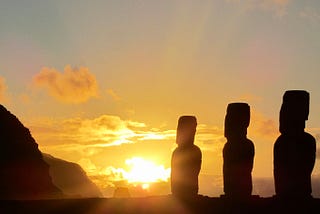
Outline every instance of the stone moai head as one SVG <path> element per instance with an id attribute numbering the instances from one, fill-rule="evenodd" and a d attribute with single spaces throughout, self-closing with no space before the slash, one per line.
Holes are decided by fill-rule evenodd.
<path id="1" fill-rule="evenodd" d="M 178 121 L 177 131 L 176 138 L 176 143 L 180 146 L 186 145 L 193 144 L 195 134 L 196 130 L 197 122 L 196 117 L 192 116 L 181 116 Z"/>
<path id="2" fill-rule="evenodd" d="M 233 138 L 246 137 L 247 133 L 247 129 L 249 125 L 250 121 L 250 106 L 246 103 L 230 103 L 227 108 L 227 110 L 225 118 L 225 123 L 224 134 L 227 139 L 229 138 Z"/>
<path id="3" fill-rule="evenodd" d="M 283 96 L 283 102 L 280 111 L 280 125 L 279 129 L 280 133 L 284 134 L 284 133 L 300 131 L 304 131 L 305 125 L 305 121 L 308 120 L 309 108 L 309 93 L 303 90 L 287 90 Z"/>

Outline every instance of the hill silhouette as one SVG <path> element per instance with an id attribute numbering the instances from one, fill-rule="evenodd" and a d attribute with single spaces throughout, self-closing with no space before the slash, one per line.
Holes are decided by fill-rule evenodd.
<path id="1" fill-rule="evenodd" d="M 43 153 L 43 159 L 50 167 L 49 171 L 52 178 L 53 183 L 59 188 L 63 191 L 66 197 L 73 197 L 71 198 L 80 197 L 102 197 L 102 194 L 99 189 L 87 176 L 85 172 L 81 167 L 81 166 L 75 163 L 56 158 L 51 155 Z"/>
<path id="2" fill-rule="evenodd" d="M 84 170 L 77 164 L 53 157 L 52 155 L 43 153 L 38 149 L 38 145 L 28 129 L 20 122 L 18 118 L 7 110 L 4 106 L 0 105 L 0 194 L 0 199 L 20 199 L 18 200 L 34 199 L 69 198 L 96 197 L 102 197 L 100 190 L 87 176 Z"/>
<path id="3" fill-rule="evenodd" d="M 44 161 L 37 144 L 27 128 L 12 114 L 7 110 L 4 106 L 0 105 L 0 199 L 32 199 L 55 198 L 63 196 L 62 191 L 54 185 L 49 173 L 49 165 Z"/>

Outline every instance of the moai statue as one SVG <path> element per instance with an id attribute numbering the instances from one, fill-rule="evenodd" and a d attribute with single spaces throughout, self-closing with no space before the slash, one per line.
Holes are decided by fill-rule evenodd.
<path id="1" fill-rule="evenodd" d="M 274 145 L 274 179 L 276 196 L 284 198 L 300 198 L 311 197 L 312 190 L 311 183 L 311 174 L 314 166 L 316 154 L 316 142 L 314 137 L 304 131 L 305 127 L 305 122 L 308 118 L 309 110 L 309 93 L 301 90 L 291 90 L 285 92 L 280 112 L 280 127 L 279 129 L 281 134 L 276 141 Z"/>
<path id="2" fill-rule="evenodd" d="M 230 103 L 227 108 L 227 112 L 225 118 L 225 125 L 224 134 L 227 139 L 227 141 L 223 149 L 223 168 L 224 190 L 225 196 L 231 198 L 242 199 L 250 197 L 252 192 L 252 177 L 251 173 L 253 168 L 254 156 L 254 145 L 252 141 L 247 138 L 247 128 L 250 122 L 250 106 L 246 103 Z"/>
<path id="3" fill-rule="evenodd" d="M 198 177 L 201 167 L 202 156 L 200 148 L 194 144 L 194 139 L 196 131 L 197 122 L 195 116 L 182 116 L 179 118 L 176 137 L 176 142 L 178 146 L 173 152 L 171 160 L 171 191 L 174 196 L 181 198 L 188 198 L 192 197 L 197 196 L 198 192 Z"/>

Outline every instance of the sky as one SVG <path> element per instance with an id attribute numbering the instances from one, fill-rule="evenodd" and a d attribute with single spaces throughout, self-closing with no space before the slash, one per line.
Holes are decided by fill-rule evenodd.
<path id="1" fill-rule="evenodd" d="M 310 92 L 310 108 L 309 119 L 306 124 L 306 130 L 318 140 L 320 136 L 320 92 L 319 88 L 320 48 L 320 2 L 316 0 L 205 0 L 201 1 L 181 0 L 119 0 L 96 1 L 72 0 L 68 1 L 16 0 L 1 0 L 0 7 L 0 102 L 29 128 L 41 151 L 81 165 L 93 181 L 99 186 L 106 197 L 110 197 L 117 186 L 141 187 L 145 194 L 170 194 L 169 180 L 171 155 L 175 147 L 175 135 L 178 118 L 182 115 L 193 115 L 197 117 L 198 124 L 195 142 L 202 150 L 202 168 L 199 176 L 200 194 L 215 196 L 222 194 L 222 149 L 226 140 L 223 134 L 224 119 L 227 105 L 233 102 L 247 102 L 251 109 L 251 120 L 247 136 L 255 143 L 255 154 L 253 174 L 254 193 L 265 196 L 274 194 L 272 181 L 268 190 L 263 187 L 265 179 L 273 181 L 273 145 L 278 135 L 278 117 L 283 95 L 286 90 L 301 89 Z M 139 166 L 161 176 L 145 181 L 133 178 L 134 171 Z M 318 155 L 313 173 L 313 182 L 318 184 L 320 191 L 320 169 Z M 151 188 L 150 180 L 157 183 Z"/>

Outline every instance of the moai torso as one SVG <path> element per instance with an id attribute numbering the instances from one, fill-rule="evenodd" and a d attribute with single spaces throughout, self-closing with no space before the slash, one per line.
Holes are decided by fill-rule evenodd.
<path id="1" fill-rule="evenodd" d="M 233 103 L 228 105 L 226 118 L 225 119 L 225 137 L 227 138 L 227 142 L 223 149 L 223 170 L 224 190 L 226 197 L 238 198 L 249 197 L 252 192 L 252 178 L 251 174 L 253 166 L 254 154 L 254 146 L 253 142 L 246 137 L 247 129 L 250 119 L 250 110 L 249 106 L 245 103 Z"/>
<path id="2" fill-rule="evenodd" d="M 274 178 L 276 195 L 280 197 L 285 197 L 289 198 L 296 197 L 310 197 L 312 192 L 311 181 L 311 174 L 315 163 L 316 147 L 315 138 L 304 131 L 305 126 L 305 122 L 308 118 L 309 106 L 309 94 L 304 91 L 287 91 L 284 96 L 280 112 L 280 130 L 281 134 L 276 141 L 274 145 Z"/>
<path id="3" fill-rule="evenodd" d="M 196 127 L 196 118 L 191 116 L 184 116 L 179 119 L 177 131 L 177 141 L 178 147 L 174 151 L 172 155 L 171 164 L 171 191 L 173 195 L 182 198 L 192 197 L 198 195 L 198 177 L 201 167 L 201 161 L 202 157 L 201 150 L 197 146 L 193 144 Z"/>

